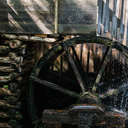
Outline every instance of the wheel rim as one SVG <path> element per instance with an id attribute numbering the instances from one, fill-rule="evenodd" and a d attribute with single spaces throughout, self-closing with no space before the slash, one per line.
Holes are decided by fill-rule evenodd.
<path id="1" fill-rule="evenodd" d="M 77 56 L 74 49 L 74 45 L 78 44 L 80 37 L 78 37 L 78 42 L 76 41 L 72 41 L 72 39 L 59 44 L 55 46 L 42 58 L 39 61 L 34 67 L 30 77 L 29 84 L 29 94 L 28 98 L 29 102 L 28 108 L 30 112 L 30 116 L 32 117 L 32 121 L 34 121 L 38 119 L 36 107 L 34 105 L 34 97 L 33 95 L 34 91 L 33 86 L 33 81 L 37 82 L 54 90 L 59 91 L 62 93 L 66 93 L 65 94 L 76 98 L 80 98 L 82 96 L 86 95 L 87 93 L 86 87 L 83 79 L 81 76 L 80 69 L 78 69 L 78 66 L 76 66 L 76 63 L 78 63 L 77 65 L 81 65 L 79 61 L 77 60 Z M 70 64 L 77 81 L 79 84 L 79 85 L 81 92 L 79 94 L 73 91 L 62 88 L 56 84 L 43 79 L 44 80 L 41 80 L 38 78 L 39 74 L 42 69 L 42 68 L 47 67 L 48 70 L 53 63 L 53 60 L 56 60 L 57 57 L 63 55 L 61 54 L 65 53 L 68 61 Z M 106 40 L 106 42 L 103 42 L 99 40 L 99 44 L 102 44 L 106 46 L 106 51 L 102 60 L 101 67 L 98 72 L 94 82 L 92 86 L 92 88 L 91 92 L 94 94 L 95 94 L 97 89 L 97 85 L 98 85 L 104 72 L 105 68 L 107 65 L 107 61 L 111 52 L 113 48 L 115 48 L 120 51 L 127 57 L 128 57 L 128 51 L 127 47 L 124 46 L 117 42 L 113 42 L 110 40 Z M 74 63 L 74 61 L 69 51 L 69 48 L 72 49 L 76 59 Z M 79 67 L 82 69 L 82 66 Z M 85 41 L 83 40 L 82 40 L 83 42 Z M 85 40 L 86 42 L 86 39 Z M 62 65 L 61 66 L 62 68 Z"/>

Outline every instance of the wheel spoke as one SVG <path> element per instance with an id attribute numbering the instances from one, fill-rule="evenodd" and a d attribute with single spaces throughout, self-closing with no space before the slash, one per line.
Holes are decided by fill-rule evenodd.
<path id="1" fill-rule="evenodd" d="M 50 88 L 61 92 L 68 95 L 72 97 L 78 98 L 81 96 L 75 92 L 69 90 L 61 87 L 58 85 L 51 82 L 49 82 L 45 80 L 41 80 L 38 78 L 33 76 L 29 77 L 36 82 Z"/>
<path id="2" fill-rule="evenodd" d="M 83 95 L 85 92 L 84 81 L 83 80 L 80 73 L 79 74 L 79 70 L 78 70 L 76 65 L 73 59 L 68 50 L 67 48 L 66 50 L 66 54 L 68 58 L 68 60 L 75 74 L 77 80 L 81 88 Z"/>
<path id="3" fill-rule="evenodd" d="M 60 69 L 59 78 L 59 82 L 63 81 L 62 80 L 62 76 L 63 68 L 63 57 L 61 55 L 60 60 Z"/>
<path id="4" fill-rule="evenodd" d="M 109 56 L 112 50 L 112 49 L 111 45 L 110 47 L 107 47 L 107 49 L 103 58 L 102 64 L 97 76 L 92 89 L 92 92 L 96 92 L 97 88 L 97 86 L 99 83 L 101 79 L 106 66 L 109 58 Z"/>
<path id="5" fill-rule="evenodd" d="M 77 64 L 79 69 L 82 74 L 84 74 L 83 71 L 84 71 L 81 63 L 83 61 L 80 61 L 78 57 L 75 49 L 73 45 L 71 48 L 72 48 L 73 53 L 75 57 L 76 63 Z"/>

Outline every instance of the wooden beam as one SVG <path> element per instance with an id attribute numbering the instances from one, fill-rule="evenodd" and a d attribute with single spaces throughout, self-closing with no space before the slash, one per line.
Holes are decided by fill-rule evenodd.
<path id="1" fill-rule="evenodd" d="M 54 42 L 58 40 L 55 38 L 49 38 L 45 37 L 47 38 L 42 38 L 38 36 L 22 35 L 20 35 L 18 36 L 14 34 L 1 34 L 0 37 L 6 39 L 12 40 L 16 40 L 27 41 L 31 42 L 35 43 L 33 42 L 40 43 L 54 43 Z"/>
<path id="2" fill-rule="evenodd" d="M 36 77 L 32 76 L 30 78 L 36 82 L 37 82 L 45 86 L 50 88 L 61 92 L 72 97 L 78 98 L 81 96 L 75 92 L 69 90 L 61 87 L 56 84 L 49 82 L 45 80 L 41 80 Z"/>
<path id="3" fill-rule="evenodd" d="M 55 34 L 59 33 L 58 32 L 58 17 L 59 5 L 59 1 L 57 0 L 55 0 Z"/>
<path id="4" fill-rule="evenodd" d="M 103 59 L 100 70 L 99 71 L 94 84 L 92 90 L 94 92 L 96 92 L 97 86 L 99 83 L 101 79 L 106 66 L 109 58 L 109 56 L 112 50 L 112 47 L 108 47 L 104 56 Z"/>
<path id="5" fill-rule="evenodd" d="M 68 50 L 67 48 L 66 50 L 67 54 L 66 54 L 68 58 L 70 64 L 72 68 L 74 73 L 75 73 L 76 78 L 81 88 L 82 92 L 83 95 L 85 92 L 85 87 L 84 82 L 82 78 L 80 72 L 79 74 L 79 70 L 78 70 L 76 65 L 73 59 Z"/>
<path id="6" fill-rule="evenodd" d="M 82 124 L 81 120 L 86 121 L 82 123 L 88 124 L 90 122 L 85 122 L 88 120 L 89 116 L 94 116 L 94 113 L 99 115 L 96 116 L 101 116 L 101 114 L 103 118 L 104 116 L 105 113 L 104 113 L 102 108 L 98 106 L 90 105 L 84 105 L 86 104 L 82 105 L 74 106 L 68 110 L 59 110 L 47 109 L 43 111 L 42 120 L 43 123 L 54 124 L 65 124 L 76 125 L 80 125 L 81 122 Z M 87 114 L 88 116 L 85 115 Z"/>

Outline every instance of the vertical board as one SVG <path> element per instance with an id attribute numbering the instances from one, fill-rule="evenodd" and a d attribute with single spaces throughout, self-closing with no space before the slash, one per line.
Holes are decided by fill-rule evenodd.
<path id="1" fill-rule="evenodd" d="M 58 23 L 59 33 L 65 33 L 69 34 L 74 33 L 82 33 L 82 34 L 94 31 L 96 31 L 96 25 L 97 9 L 97 0 L 60 0 L 59 3 L 59 19 Z"/>
<path id="2" fill-rule="evenodd" d="M 121 42 L 125 45 L 128 45 L 127 42 L 128 44 L 128 0 L 98 0 L 98 21 L 97 34 L 100 36 L 111 38 L 111 39 L 120 41 Z"/>
<path id="3" fill-rule="evenodd" d="M 11 33 L 28 33 L 32 34 L 33 33 L 50 34 L 54 32 L 54 4 L 53 0 L 0 0 L 0 32 Z"/>

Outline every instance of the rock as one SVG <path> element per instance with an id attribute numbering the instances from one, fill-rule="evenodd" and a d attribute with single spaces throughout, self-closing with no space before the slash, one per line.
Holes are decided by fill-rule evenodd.
<path id="1" fill-rule="evenodd" d="M 4 96 L 2 95 L 7 96 L 13 95 L 8 89 L 4 88 L 0 88 L 0 97 L 1 95 Z"/>
<path id="2" fill-rule="evenodd" d="M 4 112 L 0 112 L 0 119 L 4 119 L 8 120 L 9 119 L 9 115 L 8 114 Z"/>
<path id="3" fill-rule="evenodd" d="M 3 54 L 1 55 L 6 54 L 10 51 L 10 50 L 8 46 L 6 46 L 2 45 L 1 47 L 0 45 L 0 54 Z"/>
<path id="4" fill-rule="evenodd" d="M 7 102 L 10 104 L 16 104 L 17 100 L 17 98 L 13 96 L 9 96 L 7 99 Z"/>
<path id="5" fill-rule="evenodd" d="M 0 123 L 0 128 L 13 128 L 7 123 Z"/>
<path id="6" fill-rule="evenodd" d="M 13 105 L 8 104 L 7 101 L 4 100 L 0 100 L 0 109 L 5 109 L 3 110 L 10 109 L 15 109 L 17 108 Z"/>
<path id="7" fill-rule="evenodd" d="M 11 81 L 11 76 L 0 76 L 0 83 L 7 83 Z"/>
<path id="8" fill-rule="evenodd" d="M 15 69 L 14 69 L 10 66 L 5 66 L 7 67 L 3 66 L 0 66 L 0 73 L 10 73 L 15 71 Z"/>

